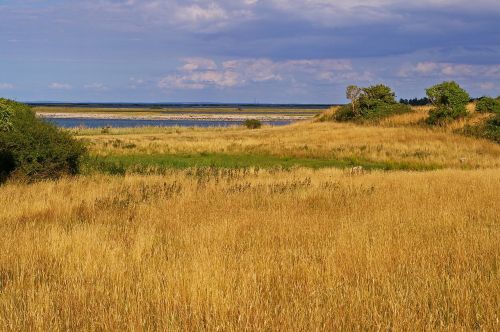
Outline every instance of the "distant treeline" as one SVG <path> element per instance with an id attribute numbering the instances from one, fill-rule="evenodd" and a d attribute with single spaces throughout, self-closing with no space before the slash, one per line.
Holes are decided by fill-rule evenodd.
<path id="1" fill-rule="evenodd" d="M 148 108 L 152 109 L 173 108 L 182 108 L 186 109 L 193 108 L 244 108 L 248 109 L 257 108 L 284 109 L 316 109 L 320 110 L 329 108 L 332 104 L 285 104 L 245 103 L 70 103 L 48 102 L 26 102 L 27 105 L 35 107 L 67 107 L 90 108 Z"/>
<path id="2" fill-rule="evenodd" d="M 414 106 L 423 106 L 430 105 L 431 103 L 431 101 L 426 97 L 421 98 L 405 99 L 401 98 L 399 102 L 402 104 L 404 104 Z M 483 99 L 485 97 L 480 97 L 476 98 L 470 98 L 469 101 L 472 102 L 476 102 L 479 100 Z"/>
<path id="3" fill-rule="evenodd" d="M 414 106 L 425 106 L 430 104 L 431 103 L 429 99 L 426 97 L 424 97 L 422 98 L 404 99 L 400 99 L 400 103 L 402 104 Z"/>

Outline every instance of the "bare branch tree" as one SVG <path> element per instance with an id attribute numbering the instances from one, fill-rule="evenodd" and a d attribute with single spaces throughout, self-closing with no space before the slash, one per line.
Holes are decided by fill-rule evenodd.
<path id="1" fill-rule="evenodd" d="M 362 92 L 362 89 L 355 85 L 349 85 L 346 89 L 346 98 L 350 100 L 351 100 L 351 104 L 353 112 L 354 113 L 356 113 L 356 104 Z"/>

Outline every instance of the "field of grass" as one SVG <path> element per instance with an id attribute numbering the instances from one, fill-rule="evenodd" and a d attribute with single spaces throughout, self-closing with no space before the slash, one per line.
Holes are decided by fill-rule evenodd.
<path id="1" fill-rule="evenodd" d="M 252 156 L 253 162 L 242 161 L 243 166 L 275 166 L 274 160 L 282 160 L 284 166 L 291 166 L 290 160 L 313 160 L 316 165 L 323 163 L 330 165 L 350 166 L 352 161 L 357 161 L 358 165 L 376 164 L 381 166 L 375 168 L 402 169 L 416 169 L 456 168 L 467 169 L 500 167 L 500 146 L 491 141 L 474 139 L 442 129 L 434 129 L 412 126 L 360 126 L 344 123 L 312 123 L 307 121 L 283 127 L 265 127 L 259 130 L 249 130 L 243 127 L 221 128 L 156 128 L 112 129 L 106 134 L 97 129 L 75 130 L 76 135 L 89 143 L 91 154 L 112 161 L 122 161 L 130 166 L 130 160 L 138 160 L 137 156 L 145 156 L 156 165 L 161 164 L 161 160 L 180 158 L 184 160 L 186 155 L 199 156 L 186 166 L 210 165 L 211 159 L 206 156 L 223 156 L 235 160 L 242 156 Z M 294 164 L 306 166 L 302 161 Z M 268 158 L 269 163 L 259 162 Z"/>
<path id="2" fill-rule="evenodd" d="M 476 330 L 493 331 L 500 330 L 500 145 L 487 140 L 465 137 L 454 130 L 465 123 L 478 121 L 480 114 L 446 127 L 434 129 L 419 125 L 427 110 L 418 107 L 415 112 L 386 119 L 376 125 L 305 121 L 288 126 L 250 130 L 242 127 L 220 128 L 162 128 L 86 129 L 71 130 L 90 147 L 81 176 L 30 184 L 9 181 L 0 187 L 0 330 L 276 330 L 280 331 L 339 330 Z M 352 172 L 352 166 L 364 166 L 360 172 Z"/>
<path id="3" fill-rule="evenodd" d="M 129 176 L 125 177 L 93 176 L 27 185 L 13 183 L 0 187 L 0 205 L 8 208 L 0 209 L 0 325 L 9 330 L 118 330 L 141 329 L 184 330 L 349 330 L 353 329 L 436 330 L 498 330 L 500 297 L 500 231 L 499 222 L 500 172 L 493 170 L 372 173 L 353 177 L 338 169 L 286 171 L 199 169 L 171 172 L 163 176 Z"/>

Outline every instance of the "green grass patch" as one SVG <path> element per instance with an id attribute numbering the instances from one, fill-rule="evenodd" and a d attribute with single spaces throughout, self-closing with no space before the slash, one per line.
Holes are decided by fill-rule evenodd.
<path id="1" fill-rule="evenodd" d="M 96 156 L 89 157 L 86 161 L 84 167 L 84 173 L 91 173 L 95 172 L 111 174 L 140 173 L 138 174 L 157 173 L 170 169 L 179 169 L 213 167 L 230 169 L 255 167 L 262 168 L 274 168 L 289 169 L 295 167 L 303 167 L 315 169 L 326 168 L 347 168 L 360 165 L 369 170 L 403 170 L 424 171 L 442 168 L 438 165 L 434 165 L 404 162 L 384 162 L 372 161 L 355 158 L 331 159 L 284 157 L 262 154 L 234 154 L 212 153 L 201 153 L 199 154 L 143 154 Z"/>

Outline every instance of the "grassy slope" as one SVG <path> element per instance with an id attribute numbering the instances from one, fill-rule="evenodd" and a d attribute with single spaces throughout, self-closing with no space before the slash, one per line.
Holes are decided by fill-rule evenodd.
<path id="1" fill-rule="evenodd" d="M 132 166 L 133 162 L 161 167 L 171 164 L 177 167 L 209 166 L 213 164 L 228 167 L 248 166 L 267 167 L 283 166 L 288 167 L 295 165 L 315 168 L 328 166 L 341 167 L 360 165 L 373 168 L 390 169 L 412 169 L 417 170 L 443 168 L 485 168 L 500 167 L 500 146 L 492 142 L 465 137 L 452 132 L 453 128 L 430 129 L 416 125 L 425 114 L 423 110 L 413 113 L 388 119 L 376 126 L 362 126 L 344 123 L 315 123 L 305 122 L 283 127 L 265 127 L 259 130 L 248 130 L 242 127 L 224 128 L 157 128 L 111 129 L 111 133 L 101 134 L 99 130 L 76 130 L 77 135 L 90 143 L 92 155 L 113 163 L 121 163 L 127 167 Z"/>

